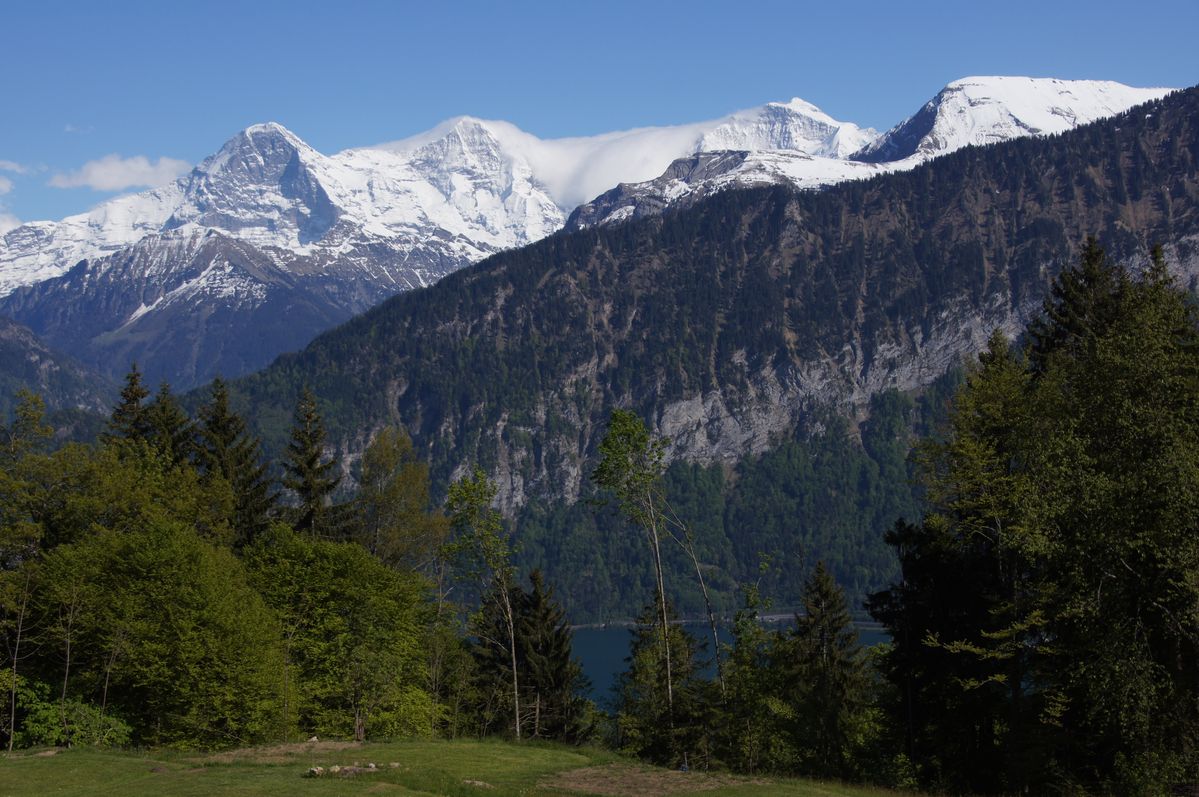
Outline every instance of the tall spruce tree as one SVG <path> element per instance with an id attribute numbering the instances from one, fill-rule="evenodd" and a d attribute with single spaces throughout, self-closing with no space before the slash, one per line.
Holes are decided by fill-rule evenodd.
<path id="1" fill-rule="evenodd" d="M 199 409 L 199 434 L 198 459 L 202 469 L 206 474 L 224 479 L 233 491 L 235 504 L 233 522 L 235 533 L 235 546 L 240 547 L 251 541 L 267 528 L 277 500 L 263 460 L 259 440 L 248 433 L 244 420 L 230 409 L 227 385 L 218 377 L 212 384 L 210 400 Z"/>
<path id="2" fill-rule="evenodd" d="M 546 586 L 540 572 L 535 570 L 530 576 L 531 591 L 514 584 L 510 589 L 510 601 L 515 614 L 516 665 L 519 673 L 522 737 L 549 739 L 577 743 L 589 736 L 588 701 L 579 694 L 587 685 L 579 662 L 572 658 L 572 634 L 563 609 Z M 511 719 L 513 708 L 507 648 L 503 641 L 507 633 L 507 622 L 501 601 L 493 597 L 485 601 L 471 622 L 471 633 L 476 641 L 470 646 L 474 661 L 476 708 L 480 732 L 489 733 L 504 729 Z"/>
<path id="3" fill-rule="evenodd" d="M 534 738 L 547 738 L 572 742 L 582 741 L 589 732 L 586 719 L 587 701 L 578 694 L 586 688 L 586 680 L 580 664 L 572 657 L 573 635 L 562 607 L 554 598 L 552 588 L 547 587 L 539 569 L 530 574 L 531 590 L 523 593 L 519 604 L 518 631 L 518 645 L 527 673 L 522 680 L 526 693 L 525 712 L 529 719 L 529 735 Z"/>
<path id="4" fill-rule="evenodd" d="M 145 407 L 144 414 L 146 424 L 148 428 L 148 439 L 153 447 L 172 464 L 177 465 L 190 461 L 195 454 L 196 443 L 195 439 L 196 431 L 195 427 L 172 393 L 168 383 L 162 382 L 153 400 Z"/>
<path id="5" fill-rule="evenodd" d="M 803 613 L 797 617 L 794 632 L 783 649 L 790 660 L 789 698 L 794 710 L 794 732 L 800 753 L 799 772 L 816 777 L 849 779 L 856 776 L 855 754 L 867 698 L 868 683 L 864 659 L 844 594 L 822 562 L 818 562 L 814 571 L 805 584 L 803 596 Z"/>
<path id="6" fill-rule="evenodd" d="M 151 393 L 142 383 L 142 378 L 137 366 L 134 362 L 125 378 L 125 384 L 121 391 L 119 399 L 111 414 L 106 431 L 102 436 L 105 441 L 110 442 L 121 440 L 148 440 L 151 431 L 145 401 Z"/>
<path id="7" fill-rule="evenodd" d="M 340 477 L 335 472 L 338 462 L 333 459 L 325 459 L 326 432 L 316 405 L 315 395 L 305 386 L 297 403 L 291 435 L 285 456 L 283 485 L 294 493 L 298 503 L 293 512 L 293 527 L 298 531 L 326 537 L 333 536 L 330 507 L 332 494 L 340 482 Z"/>
<path id="8" fill-rule="evenodd" d="M 1125 270 L 1108 261 L 1105 251 L 1093 236 L 1087 238 L 1080 252 L 1078 263 L 1064 270 L 1055 280 L 1043 304 L 1043 315 L 1030 323 L 1028 331 L 1031 343 L 1030 352 L 1032 364 L 1038 370 L 1044 369 L 1046 358 L 1053 352 L 1080 355 L 1110 326 L 1120 312 L 1121 301 L 1129 285 L 1129 276 Z"/>

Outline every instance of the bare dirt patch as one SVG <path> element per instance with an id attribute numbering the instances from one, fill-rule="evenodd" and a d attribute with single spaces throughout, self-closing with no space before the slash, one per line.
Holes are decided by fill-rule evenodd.
<path id="1" fill-rule="evenodd" d="M 559 773 L 539 784 L 548 788 L 582 793 L 615 797 L 651 797 L 681 793 L 712 790 L 728 786 L 762 782 L 744 778 L 660 769 L 641 768 L 624 764 L 611 764 L 602 766 L 588 767 Z"/>
<path id="2" fill-rule="evenodd" d="M 298 758 L 307 756 L 334 753 L 359 748 L 360 744 L 354 742 L 334 741 L 319 741 L 315 742 L 299 742 L 233 750 L 207 756 L 202 759 L 206 763 L 251 763 L 274 764 L 290 763 Z"/>

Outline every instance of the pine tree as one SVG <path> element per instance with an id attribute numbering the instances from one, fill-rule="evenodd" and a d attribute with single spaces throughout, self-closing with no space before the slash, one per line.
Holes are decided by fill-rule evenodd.
<path id="1" fill-rule="evenodd" d="M 168 383 L 163 382 L 153 400 L 145 408 L 144 413 L 150 443 L 172 464 L 178 465 L 191 460 L 195 452 L 195 427 L 191 420 L 181 407 L 171 391 Z"/>
<path id="2" fill-rule="evenodd" d="M 518 612 L 518 648 L 526 671 L 522 681 L 526 694 L 524 704 L 530 736 L 574 742 L 581 741 L 588 733 L 585 714 L 587 702 L 578 695 L 587 685 L 579 663 L 572 658 L 572 633 L 562 607 L 554 598 L 552 589 L 546 587 L 541 572 L 535 569 L 530 575 L 531 591 L 522 593 Z"/>
<path id="3" fill-rule="evenodd" d="M 283 485 L 295 494 L 299 504 L 294 511 L 293 527 L 298 531 L 311 533 L 318 536 L 330 536 L 329 510 L 332 494 L 341 479 L 335 473 L 337 460 L 323 460 L 326 434 L 323 423 L 316 406 L 316 399 L 309 389 L 304 388 L 297 403 L 291 435 L 285 458 Z"/>
<path id="4" fill-rule="evenodd" d="M 803 614 L 799 616 L 788 648 L 792 658 L 792 683 L 789 696 L 795 712 L 795 728 L 801 760 L 800 771 L 807 775 L 848 779 L 855 775 L 854 744 L 865 706 L 868 684 L 864 660 L 844 595 L 823 563 L 819 562 L 803 589 Z"/>
<path id="5" fill-rule="evenodd" d="M 109 443 L 120 440 L 147 440 L 151 430 L 144 401 L 151 393 L 142 383 L 141 373 L 134 362 L 126 376 L 125 384 L 120 394 L 120 398 L 113 410 L 108 423 L 108 429 L 103 436 L 104 440 Z"/>
<path id="6" fill-rule="evenodd" d="M 1047 358 L 1054 352 L 1077 354 L 1092 344 L 1111 324 L 1118 314 L 1122 296 L 1127 288 L 1129 280 L 1126 271 L 1109 262 L 1105 252 L 1094 237 L 1088 237 L 1081 250 L 1078 264 L 1066 269 L 1055 280 L 1043 306 L 1043 317 L 1033 320 L 1028 330 L 1031 343 L 1031 360 L 1037 370 L 1045 368 Z"/>
<path id="7" fill-rule="evenodd" d="M 620 748 L 624 751 L 655 763 L 667 766 L 698 765 L 712 745 L 715 723 L 711 715 L 716 699 L 701 675 L 700 644 L 678 621 L 673 607 L 667 602 L 667 638 L 670 650 L 672 689 L 668 692 L 666 657 L 662 648 L 659 605 L 646 606 L 632 631 L 628 668 L 617 680 L 617 721 Z"/>
<path id="8" fill-rule="evenodd" d="M 202 469 L 206 474 L 224 479 L 233 491 L 235 504 L 233 523 L 236 535 L 235 546 L 240 547 L 253 540 L 267 527 L 276 499 L 266 467 L 262 460 L 260 442 L 248 433 L 244 420 L 230 409 L 227 388 L 223 380 L 216 378 L 212 385 L 210 400 L 199 411 L 199 439 L 198 458 Z"/>

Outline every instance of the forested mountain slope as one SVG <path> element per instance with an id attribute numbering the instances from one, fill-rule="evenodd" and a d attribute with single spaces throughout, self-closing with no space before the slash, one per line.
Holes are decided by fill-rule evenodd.
<path id="1" fill-rule="evenodd" d="M 1093 232 L 1116 258 L 1135 259 L 1160 240 L 1175 268 L 1192 276 L 1199 264 L 1199 91 L 1192 89 L 1061 135 L 962 150 L 909 171 L 805 194 L 779 188 L 721 193 L 685 210 L 604 229 L 561 234 L 449 276 L 432 288 L 396 297 L 234 386 L 268 438 L 279 440 L 302 384 L 315 390 L 342 451 L 356 453 L 379 426 L 401 423 L 432 462 L 441 485 L 476 460 L 497 478 L 504 507 L 512 512 L 538 498 L 571 503 L 586 490 L 589 458 L 613 406 L 632 406 L 671 442 L 673 458 L 731 468 L 797 437 L 811 441 L 830 429 L 827 413 L 851 419 L 845 433 L 851 440 L 874 395 L 923 388 L 979 349 L 995 327 L 1015 333 L 1035 313 L 1047 284 Z M 721 570 L 739 577 L 756 570 L 753 518 L 733 529 L 727 519 L 715 534 L 742 541 Z M 805 561 L 823 556 L 815 545 Z"/>
<path id="2" fill-rule="evenodd" d="M 114 385 L 101 376 L 68 357 L 53 351 L 29 329 L 8 318 L 0 316 L 0 410 L 7 416 L 13 405 L 16 391 L 23 388 L 32 390 L 40 396 L 50 410 L 81 410 L 93 412 L 105 412 L 117 392 Z"/>

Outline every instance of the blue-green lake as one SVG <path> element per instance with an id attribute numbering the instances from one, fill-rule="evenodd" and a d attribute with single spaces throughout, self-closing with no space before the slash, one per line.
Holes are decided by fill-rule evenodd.
<path id="1" fill-rule="evenodd" d="M 590 697 L 602 707 L 611 708 L 614 685 L 619 674 L 626 669 L 632 630 L 626 626 L 609 626 L 605 627 L 584 627 L 575 629 L 574 634 L 573 652 L 591 683 Z M 870 646 L 887 641 L 888 637 L 877 625 L 862 624 L 858 626 L 859 639 L 864 646 Z M 686 624 L 686 629 L 700 641 L 707 640 L 706 655 L 711 658 L 710 630 L 706 624 Z M 721 626 L 719 630 L 722 643 L 732 642 L 727 627 Z M 709 676 L 714 675 L 714 665 L 709 661 Z"/>

